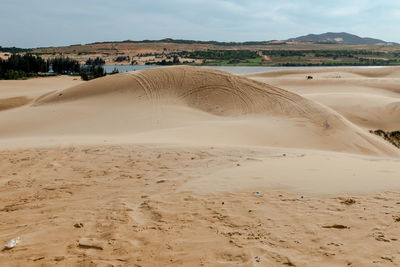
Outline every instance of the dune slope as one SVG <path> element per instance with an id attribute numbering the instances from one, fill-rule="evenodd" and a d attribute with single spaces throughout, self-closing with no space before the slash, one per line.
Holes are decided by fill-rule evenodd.
<path id="1" fill-rule="evenodd" d="M 120 74 L 106 77 L 55 92 L 48 93 L 36 99 L 32 105 L 23 107 L 0 113 L 0 126 L 5 130 L 0 134 L 4 137 L 51 137 L 80 136 L 92 137 L 101 135 L 118 140 L 145 142 L 244 145 L 292 147 L 397 156 L 398 152 L 387 143 L 359 128 L 334 111 L 317 103 L 285 90 L 245 78 L 218 71 L 192 67 L 171 67 L 166 68 Z"/>
<path id="2" fill-rule="evenodd" d="M 306 69 L 275 71 L 264 73 L 258 73 L 247 75 L 247 77 L 276 86 L 284 88 L 311 100 L 328 106 L 338 112 L 357 125 L 368 130 L 373 129 L 382 129 L 388 131 L 397 131 L 400 127 L 400 90 L 398 85 L 400 81 L 400 68 L 396 67 L 389 67 L 387 68 L 340 68 Z M 313 76 L 312 81 L 305 78 L 309 75 Z"/>
<path id="3" fill-rule="evenodd" d="M 223 72 L 214 70 L 190 67 L 172 67 L 170 68 L 154 69 L 145 71 L 120 74 L 99 79 L 39 98 L 34 105 L 41 105 L 56 102 L 78 100 L 83 98 L 92 97 L 108 94 L 134 94 L 132 103 L 143 99 L 155 104 L 157 101 L 170 100 L 181 101 L 190 107 L 217 115 L 238 115 L 267 112 L 270 114 L 303 116 L 314 117 L 310 113 L 317 109 L 313 103 L 297 95 L 278 88 Z"/>

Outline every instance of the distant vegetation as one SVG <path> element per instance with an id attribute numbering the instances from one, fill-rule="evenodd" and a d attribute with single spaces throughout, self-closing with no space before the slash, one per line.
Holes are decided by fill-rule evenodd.
<path id="1" fill-rule="evenodd" d="M 361 50 L 286 50 L 264 50 L 261 54 L 268 56 L 269 62 L 265 62 L 266 65 L 279 66 L 376 66 L 381 66 L 400 65 L 400 52 L 384 52 Z"/>
<path id="2" fill-rule="evenodd" d="M 391 131 L 393 132 L 388 131 L 378 130 L 373 131 L 371 130 L 370 132 L 383 138 L 398 148 L 400 148 L 400 131 Z"/>
<path id="3" fill-rule="evenodd" d="M 57 57 L 50 60 L 49 59 L 49 64 L 52 65 L 53 71 L 60 74 L 75 74 L 80 72 L 80 66 L 79 62 L 75 60 L 68 57 Z"/>
<path id="4" fill-rule="evenodd" d="M 105 62 L 102 58 L 98 57 L 94 59 L 90 58 L 86 61 L 86 65 L 81 67 L 80 72 L 81 79 L 86 81 L 94 79 L 105 76 L 107 74 L 102 66 L 106 63 Z"/>
<path id="5" fill-rule="evenodd" d="M 116 62 L 130 61 L 130 56 L 119 56 L 113 60 L 115 61 Z"/>
<path id="6" fill-rule="evenodd" d="M 17 53 L 30 52 L 31 50 L 32 49 L 27 49 L 12 47 L 4 47 L 0 46 L 0 52 L 9 53 Z"/>
<path id="7" fill-rule="evenodd" d="M 163 60 L 160 62 L 153 62 L 152 64 L 166 65 L 183 64 L 194 64 L 195 60 L 201 60 L 201 64 L 197 63 L 197 65 L 228 65 L 251 66 L 258 66 L 262 64 L 262 60 L 258 53 L 254 51 L 248 50 L 208 50 L 206 51 L 187 51 L 175 52 L 167 54 L 167 60 Z M 180 62 L 179 58 L 185 58 L 186 62 L 184 63 Z"/>
<path id="8" fill-rule="evenodd" d="M 29 54 L 23 55 L 12 54 L 7 60 L 0 59 L 0 79 L 21 79 L 38 76 L 39 73 L 43 72 L 47 72 L 49 68 L 49 63 L 41 58 L 42 57 L 34 56 Z"/>
<path id="9" fill-rule="evenodd" d="M 105 64 L 105 62 L 102 58 L 98 57 L 94 58 L 96 59 L 89 58 L 86 62 L 86 65 L 91 66 L 101 66 Z"/>
<path id="10" fill-rule="evenodd" d="M 46 56 L 67 55 L 79 60 L 88 60 L 84 55 L 97 55 L 106 60 L 106 64 L 117 62 L 124 64 L 163 65 L 185 64 L 198 65 L 237 66 L 379 66 L 385 66 L 400 65 L 400 45 L 393 43 L 388 43 L 378 39 L 364 38 L 345 33 L 327 33 L 319 35 L 311 35 L 287 40 L 238 42 L 226 42 L 171 39 L 134 41 L 130 40 L 119 42 L 98 42 L 90 44 L 59 47 L 37 48 L 32 51 Z M 103 65 L 96 63 L 87 62 L 87 65 Z"/>
<path id="11" fill-rule="evenodd" d="M 94 79 L 105 76 L 106 74 L 103 67 L 102 66 L 90 65 L 89 66 L 85 66 L 81 67 L 80 71 L 80 75 L 82 79 L 82 80 L 86 81 Z"/>
<path id="12" fill-rule="evenodd" d="M 128 40 L 121 42 L 107 42 L 59 47 L 40 48 L 32 50 L 36 56 L 42 56 L 55 61 L 49 63 L 57 73 L 80 73 L 81 66 L 76 62 L 68 62 L 68 59 L 86 63 L 84 73 L 95 69 L 87 66 L 101 66 L 117 62 L 122 64 L 163 65 L 177 65 L 182 64 L 193 65 L 238 66 L 391 66 L 400 65 L 400 45 L 361 45 L 327 44 L 320 45 L 309 43 L 294 44 L 287 41 L 234 42 L 199 41 L 191 40 L 164 39 L 162 40 L 155 40 L 134 41 Z M 0 49 L 17 52 L 24 55 L 28 50 L 17 48 L 4 48 Z M 337 33 L 344 36 L 353 43 L 360 39 L 343 33 Z M 332 38 L 332 33 L 321 35 L 320 38 Z M 25 74 L 12 73 L 7 76 L 20 76 Z M 361 38 L 365 41 L 374 41 L 369 38 Z M 65 61 L 58 62 L 59 58 L 65 58 Z M 89 58 L 91 54 L 100 55 Z"/>
<path id="13" fill-rule="evenodd" d="M 45 60 L 39 56 L 28 54 L 22 55 L 16 54 L 12 54 L 8 59 L 4 60 L 0 59 L 0 79 L 24 79 L 34 77 L 51 75 L 48 73 L 51 66 L 55 74 L 59 74 L 80 75 L 83 80 L 89 80 L 104 76 L 107 75 L 106 74 L 102 66 L 105 62 L 101 58 L 91 59 L 86 63 L 91 63 L 82 67 L 77 60 L 67 57 L 57 57 L 47 60 Z M 119 73 L 115 69 L 112 74 Z"/>
<path id="14" fill-rule="evenodd" d="M 185 51 L 177 53 L 179 56 L 197 59 L 224 60 L 229 60 L 233 59 L 238 60 L 242 60 L 250 58 L 255 58 L 259 57 L 257 53 L 253 51 L 249 50 L 210 50 L 206 51 L 201 51 L 187 52 Z"/>
<path id="15" fill-rule="evenodd" d="M 163 56 L 167 58 L 159 61 L 150 61 L 146 62 L 147 65 L 154 64 L 163 65 L 186 64 L 232 66 L 383 66 L 400 65 L 400 52 L 385 52 L 362 50 L 260 50 L 256 51 L 250 50 L 206 50 L 204 51 L 184 51 L 165 53 L 159 53 L 139 54 L 138 57 L 146 57 L 150 56 L 161 57 Z M 187 59 L 185 64 L 175 59 L 178 57 Z M 168 59 L 174 58 L 174 61 Z"/>
<path id="16" fill-rule="evenodd" d="M 173 57 L 168 56 L 167 59 L 168 60 L 164 59 L 160 62 L 152 61 L 146 62 L 146 65 L 176 65 L 181 64 L 181 63 L 178 56 L 176 55 L 171 56 Z M 133 60 L 132 63 L 133 65 Z"/>

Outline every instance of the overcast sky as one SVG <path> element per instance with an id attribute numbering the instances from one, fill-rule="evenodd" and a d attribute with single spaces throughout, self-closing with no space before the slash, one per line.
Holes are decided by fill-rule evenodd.
<path id="1" fill-rule="evenodd" d="M 255 41 L 259 40 L 286 39 L 310 33 L 339 32 L 343 31 L 356 34 L 363 37 L 372 37 L 389 41 L 400 42 L 400 0 L 225 0 L 70 0 L 66 1 L 54 0 L 0 0 L 0 46 L 33 47 L 67 45 L 100 41 L 110 41 L 172 38 L 183 39 L 229 41 Z"/>

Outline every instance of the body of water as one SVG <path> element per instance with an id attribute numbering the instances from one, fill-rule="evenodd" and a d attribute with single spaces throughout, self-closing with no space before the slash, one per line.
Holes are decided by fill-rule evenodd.
<path id="1" fill-rule="evenodd" d="M 302 69 L 309 69 L 332 68 L 350 68 L 348 67 L 355 68 L 382 68 L 378 66 L 345 66 L 331 67 L 325 66 L 303 67 L 280 67 L 258 66 L 202 66 L 200 67 L 214 69 L 229 72 L 235 74 L 243 74 L 261 72 L 265 72 L 279 70 Z M 162 68 L 168 66 L 150 65 L 105 65 L 104 68 L 107 73 L 109 73 L 116 69 L 120 72 L 137 71 L 156 68 Z"/>

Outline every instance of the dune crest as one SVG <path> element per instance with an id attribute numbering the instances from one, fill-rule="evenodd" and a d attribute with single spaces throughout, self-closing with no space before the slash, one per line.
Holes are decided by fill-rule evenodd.
<path id="1" fill-rule="evenodd" d="M 133 94 L 132 102 L 147 101 L 154 103 L 175 99 L 179 102 L 184 103 L 188 106 L 216 115 L 223 115 L 228 116 L 261 113 L 266 113 L 278 115 L 299 116 L 305 116 L 312 117 L 311 113 L 317 110 L 322 112 L 321 108 L 317 107 L 314 103 L 288 91 L 262 83 L 220 71 L 194 67 L 180 66 L 174 67 L 154 69 L 137 72 L 124 73 L 102 78 L 57 92 L 51 94 L 37 100 L 34 105 L 41 105 L 63 101 L 71 101 L 108 94 L 125 93 Z"/>

